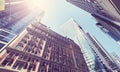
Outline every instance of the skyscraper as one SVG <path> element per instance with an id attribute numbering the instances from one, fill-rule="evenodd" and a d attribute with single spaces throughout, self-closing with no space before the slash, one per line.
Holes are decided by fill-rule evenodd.
<path id="1" fill-rule="evenodd" d="M 30 10 L 29 10 L 27 5 L 25 1 L 26 0 L 16 0 L 18 1 L 12 0 L 1 0 L 6 2 L 2 4 L 6 5 L 5 6 L 4 10 L 0 11 L 0 28 L 5 28 L 15 24 L 15 22 L 16 22 L 30 13 Z"/>
<path id="2" fill-rule="evenodd" d="M 12 32 L 2 29 L 0 29 L 0 52 L 3 51 L 4 48 L 15 39 L 17 35 L 12 33 Z"/>
<path id="3" fill-rule="evenodd" d="M 92 16 L 98 21 L 97 25 L 99 25 L 103 27 L 110 32 L 107 34 L 109 34 L 109 35 L 117 41 L 119 41 L 120 39 L 120 7 L 119 5 L 120 1 L 118 0 L 66 0 L 69 2 L 86 11 L 90 13 L 91 13 Z M 109 33 L 113 34 L 111 36 Z"/>
<path id="4" fill-rule="evenodd" d="M 0 62 L 0 71 L 3 72 L 8 72 L 6 71 L 13 72 L 19 71 L 22 72 L 89 72 L 88 68 L 85 61 L 82 53 L 81 50 L 77 44 L 70 39 L 62 36 L 56 33 L 42 24 L 37 22 L 37 23 L 35 22 L 28 27 L 8 46 L 6 48 L 3 52 L 2 50 L 2 56 Z"/>
<path id="5" fill-rule="evenodd" d="M 71 19 L 65 23 L 61 26 L 61 30 L 64 36 L 66 36 L 70 38 L 76 42 L 80 47 L 84 56 L 85 59 L 88 67 L 89 67 L 90 72 L 102 71 L 102 67 L 101 69 L 100 65 L 98 65 L 99 61 L 98 60 L 92 51 L 92 50 L 89 45 L 86 39 L 85 40 L 85 35 L 82 28 L 72 19 Z"/>
<path id="6" fill-rule="evenodd" d="M 86 37 L 91 47 L 91 48 L 96 55 L 97 55 L 97 57 L 101 62 L 105 68 L 106 70 L 106 71 L 110 72 L 108 71 L 113 72 L 115 71 L 118 72 L 120 71 L 120 66 L 118 66 L 116 62 L 111 55 L 111 54 L 108 53 L 104 48 L 97 40 L 98 39 L 94 39 L 96 38 L 94 37 L 88 33 L 86 33 Z"/>
<path id="7" fill-rule="evenodd" d="M 112 58 L 115 60 L 116 64 L 120 67 L 120 59 L 117 54 L 116 56 L 116 53 L 112 52 L 114 53 L 111 53 Z"/>
<path id="8" fill-rule="evenodd" d="M 5 6 L 4 10 L 0 11 L 0 28 L 7 29 L 16 34 L 19 34 L 23 29 L 24 31 L 24 27 L 25 28 L 33 21 L 38 20 L 40 21 L 44 13 L 41 9 L 35 8 L 32 10 L 28 7 L 30 6 L 28 5 L 26 0 L 16 0 L 18 1 L 14 0 L 3 0 L 4 3 L 1 4 L 5 4 Z"/>
<path id="9" fill-rule="evenodd" d="M 114 71 L 118 71 L 119 69 L 117 65 L 115 65 L 115 64 L 107 51 L 106 52 L 104 48 L 103 50 L 103 47 L 99 44 L 101 43 L 97 44 L 99 43 L 94 41 L 94 44 L 90 39 L 88 36 L 80 26 L 72 19 L 70 19 L 70 20 L 61 26 L 61 28 L 63 35 L 64 35 L 72 39 L 79 45 L 81 49 L 85 59 L 89 68 L 90 72 L 107 72 L 111 71 L 110 72 Z M 94 51 L 92 47 L 94 47 L 94 49 L 98 49 L 98 51 Z M 101 59 L 102 57 L 102 60 L 106 61 L 102 63 Z"/>
<path id="10" fill-rule="evenodd" d="M 0 10 L 0 44 L 1 42 L 0 47 L 1 45 L 0 50 L 0 52 L 5 49 L 6 46 L 10 44 L 8 43 L 11 43 L 15 38 L 17 36 L 31 23 L 35 21 L 40 21 L 42 17 L 44 12 L 41 10 L 36 8 L 34 11 L 31 11 L 28 7 L 25 0 L 16 0 L 18 1 L 14 0 L 5 0 L 5 10 L 4 8 L 1 12 Z"/>
<path id="11" fill-rule="evenodd" d="M 35 22 L 36 21 L 40 22 L 44 14 L 44 13 L 41 9 L 37 8 L 33 9 L 35 10 L 30 11 L 30 13 L 29 14 L 18 21 L 13 25 L 6 29 L 9 29 L 14 33 L 18 35 L 30 24 Z"/>

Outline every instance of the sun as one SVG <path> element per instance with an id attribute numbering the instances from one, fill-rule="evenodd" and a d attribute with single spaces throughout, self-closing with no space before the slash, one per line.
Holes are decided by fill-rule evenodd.
<path id="1" fill-rule="evenodd" d="M 47 0 L 26 0 L 28 5 L 30 9 L 37 8 L 35 7 L 42 9 L 42 10 L 46 10 L 48 6 L 46 3 L 48 3 Z"/>
<path id="2" fill-rule="evenodd" d="M 27 0 L 27 3 L 30 9 L 32 9 L 36 7 L 40 7 L 40 4 L 39 4 L 41 0 Z"/>

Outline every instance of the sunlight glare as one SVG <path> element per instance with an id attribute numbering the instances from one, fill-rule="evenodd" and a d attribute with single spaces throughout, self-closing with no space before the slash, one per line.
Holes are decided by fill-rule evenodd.
<path id="1" fill-rule="evenodd" d="M 27 3 L 30 9 L 36 8 L 37 7 L 43 10 L 46 10 L 48 6 L 46 3 L 48 2 L 45 0 L 27 0 Z"/>

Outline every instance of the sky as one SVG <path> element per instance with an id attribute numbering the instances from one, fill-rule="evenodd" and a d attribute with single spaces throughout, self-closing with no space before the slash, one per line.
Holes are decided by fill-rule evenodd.
<path id="1" fill-rule="evenodd" d="M 91 34 L 96 37 L 96 38 L 101 44 L 109 53 L 113 53 L 113 52 L 117 54 L 120 58 L 120 45 L 117 44 L 111 37 L 104 33 L 95 25 L 96 21 L 95 20 L 90 14 L 79 8 L 69 3 L 65 0 L 33 0 L 29 1 L 29 3 L 31 7 L 36 6 L 43 10 L 45 13 L 43 17 L 41 22 L 49 27 L 53 30 L 61 34 L 60 31 L 60 26 L 66 22 L 71 18 L 73 18 L 84 30 L 85 31 L 89 32 Z"/>

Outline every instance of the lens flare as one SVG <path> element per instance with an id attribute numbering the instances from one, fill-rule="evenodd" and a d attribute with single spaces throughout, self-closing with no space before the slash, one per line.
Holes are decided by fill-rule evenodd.
<path id="1" fill-rule="evenodd" d="M 35 7 L 42 9 L 42 10 L 46 10 L 48 6 L 46 3 L 48 3 L 47 0 L 27 0 L 27 3 L 30 9 L 37 8 Z"/>

